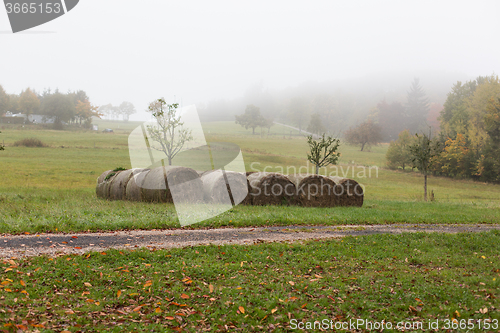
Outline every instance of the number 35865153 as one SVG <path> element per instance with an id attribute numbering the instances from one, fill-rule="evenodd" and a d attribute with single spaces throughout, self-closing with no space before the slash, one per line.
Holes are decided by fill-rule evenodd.
<path id="1" fill-rule="evenodd" d="M 45 13 L 49 14 L 53 13 L 58 14 L 62 11 L 61 4 L 59 3 L 45 3 L 41 4 L 31 3 L 6 3 L 7 14 L 16 13 L 16 14 L 21 13 L 33 13 L 31 14 L 38 13 Z"/>

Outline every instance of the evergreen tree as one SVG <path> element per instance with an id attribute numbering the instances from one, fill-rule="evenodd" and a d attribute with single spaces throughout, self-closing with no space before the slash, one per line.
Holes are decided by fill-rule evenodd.
<path id="1" fill-rule="evenodd" d="M 411 85 L 410 90 L 407 95 L 406 114 L 406 128 L 412 133 L 416 133 L 424 128 L 426 124 L 426 119 L 430 109 L 429 105 L 429 101 L 419 83 L 419 78 L 415 78 Z"/>

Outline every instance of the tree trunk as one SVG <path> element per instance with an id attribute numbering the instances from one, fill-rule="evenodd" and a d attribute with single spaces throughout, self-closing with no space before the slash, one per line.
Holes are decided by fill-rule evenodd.
<path id="1" fill-rule="evenodd" d="M 427 175 L 425 172 L 424 177 L 424 201 L 427 201 Z"/>
<path id="2" fill-rule="evenodd" d="M 363 151 L 365 144 L 366 143 L 362 143 L 361 150 L 362 151 Z"/>
<path id="3" fill-rule="evenodd" d="M 316 174 L 319 174 L 319 167 L 320 166 L 316 165 Z"/>
<path id="4" fill-rule="evenodd" d="M 170 166 L 172 165 L 172 160 L 170 156 L 168 156 L 169 167 Z"/>
<path id="5" fill-rule="evenodd" d="M 252 134 L 254 135 L 255 133 L 255 127 L 252 128 L 253 132 Z"/>

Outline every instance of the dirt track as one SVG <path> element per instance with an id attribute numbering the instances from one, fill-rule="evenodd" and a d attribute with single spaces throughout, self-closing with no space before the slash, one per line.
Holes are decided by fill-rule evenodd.
<path id="1" fill-rule="evenodd" d="M 327 238 L 337 238 L 349 235 L 367 235 L 380 233 L 399 234 L 405 232 L 442 232 L 446 233 L 469 232 L 482 232 L 496 229 L 500 231 L 500 224 L 490 225 L 445 225 L 427 224 L 423 225 L 405 224 L 393 224 L 391 225 L 356 225 L 334 226 L 291 226 L 281 227 L 224 229 L 188 230 L 183 229 L 167 230 L 142 230 L 99 233 L 51 234 L 22 235 L 18 236 L 6 235 L 0 235 L 0 257 L 14 257 L 33 256 L 45 254 L 50 255 L 76 253 L 80 254 L 91 251 L 100 251 L 110 248 L 163 248 L 182 247 L 206 244 L 251 244 L 261 242 L 288 241 Z"/>

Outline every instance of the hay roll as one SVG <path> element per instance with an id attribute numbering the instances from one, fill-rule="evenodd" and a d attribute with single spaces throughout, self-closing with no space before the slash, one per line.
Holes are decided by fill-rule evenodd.
<path id="1" fill-rule="evenodd" d="M 251 188 L 252 204 L 255 205 L 289 205 L 294 203 L 296 195 L 296 189 L 294 184 L 284 175 L 276 173 L 259 172 L 257 173 L 253 173 L 248 176 L 248 180 Z"/>
<path id="2" fill-rule="evenodd" d="M 133 174 L 129 180 L 126 185 L 124 199 L 131 201 L 142 201 L 142 186 L 144 182 L 145 176 L 149 173 L 150 169 L 137 169 Z"/>
<path id="3" fill-rule="evenodd" d="M 136 174 L 140 172 L 145 169 L 129 169 L 121 172 L 115 176 L 111 183 L 109 191 L 109 200 L 121 200 L 126 198 L 126 188 L 128 183 L 132 177 Z"/>
<path id="4" fill-rule="evenodd" d="M 306 207 L 333 207 L 338 205 L 338 197 L 333 195 L 336 184 L 332 179 L 321 175 L 309 174 L 296 174 L 287 176 L 295 184 L 297 191 L 297 196 L 296 200 L 297 204 Z"/>
<path id="5" fill-rule="evenodd" d="M 170 189 L 174 187 L 176 190 L 175 196 L 177 201 L 187 202 L 191 203 L 203 201 L 203 185 L 197 172 L 191 168 L 170 166 L 152 168 L 145 177 L 142 186 L 142 201 L 172 203 L 174 200 Z"/>
<path id="6" fill-rule="evenodd" d="M 340 206 L 349 206 L 362 207 L 364 199 L 364 194 L 363 187 L 357 182 L 351 179 L 339 177 L 328 177 L 336 183 L 335 191 L 334 195 L 338 197 L 338 202 Z"/>
<path id="7" fill-rule="evenodd" d="M 96 187 L 96 193 L 97 197 L 101 198 L 105 198 L 104 189 L 104 183 L 106 176 L 112 172 L 112 170 L 108 170 L 104 172 L 98 177 Z"/>
<path id="8" fill-rule="evenodd" d="M 103 181 L 97 185 L 96 192 L 98 197 L 108 199 L 110 198 L 110 191 L 111 185 L 113 181 L 122 171 L 111 171 L 105 176 Z"/>
<path id="9" fill-rule="evenodd" d="M 229 171 L 215 170 L 213 171 L 204 173 L 201 179 L 203 183 L 203 189 L 205 202 L 219 204 L 231 204 L 231 196 L 235 205 L 238 204 L 246 198 L 248 190 L 246 175 L 242 173 Z"/>
<path id="10" fill-rule="evenodd" d="M 255 173 L 256 172 L 246 172 L 245 175 L 247 186 L 247 194 L 245 198 L 239 203 L 242 205 L 252 205 L 252 194 L 251 196 L 252 189 L 248 180 L 248 176 Z"/>

